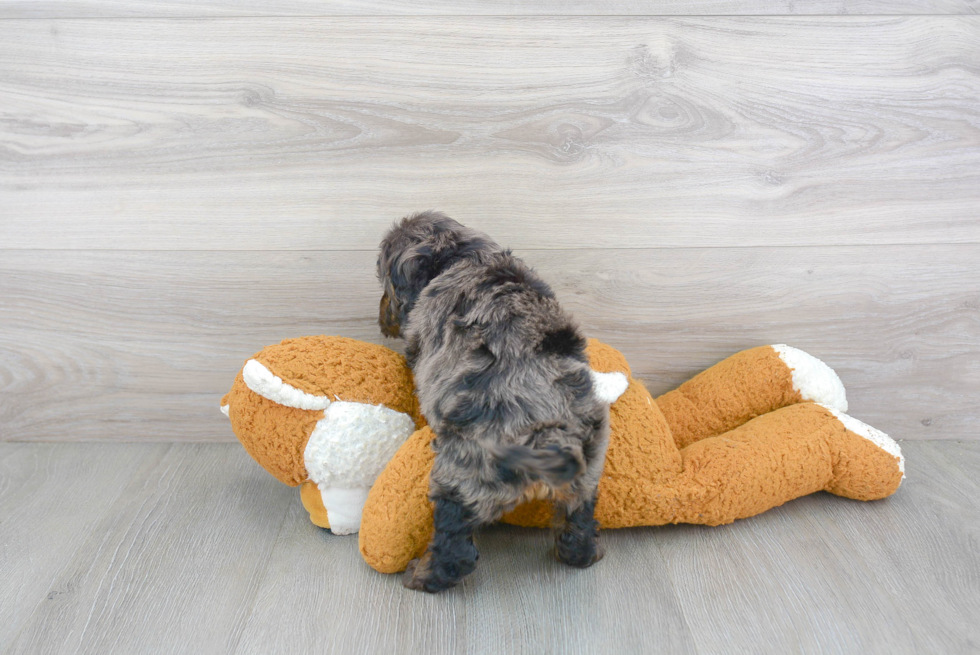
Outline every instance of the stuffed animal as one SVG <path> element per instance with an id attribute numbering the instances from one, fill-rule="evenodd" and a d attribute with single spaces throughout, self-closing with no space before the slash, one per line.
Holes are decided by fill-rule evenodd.
<path id="1" fill-rule="evenodd" d="M 363 506 L 373 482 L 406 439 L 424 423 L 419 414 L 411 374 L 403 357 L 387 348 L 347 338 L 318 336 L 284 340 L 280 344 L 269 346 L 249 359 L 234 381 L 231 391 L 221 399 L 221 409 L 229 418 L 236 435 L 249 454 L 274 477 L 291 486 L 302 485 L 301 496 L 313 523 L 337 534 L 356 534 Z"/>
<path id="2" fill-rule="evenodd" d="M 814 357 L 788 346 L 763 346 L 733 355 L 656 400 L 634 379 L 623 355 L 611 347 L 590 339 L 588 350 L 596 391 L 610 402 L 611 435 L 595 515 L 603 528 L 689 523 L 718 525 L 754 515 L 798 497 L 821 490 L 859 500 L 881 499 L 895 492 L 904 476 L 904 463 L 898 445 L 885 434 L 843 413 L 848 408 L 843 386 L 834 371 Z M 382 347 L 335 337 L 293 339 L 263 350 L 249 361 L 222 402 L 243 445 L 271 473 L 288 484 L 304 484 L 302 498 L 313 522 L 339 533 L 359 531 L 360 552 L 367 563 L 380 572 L 398 572 L 423 553 L 432 534 L 432 508 L 428 498 L 428 474 L 434 458 L 430 443 L 434 436 L 418 413 L 411 386 L 411 375 L 400 356 Z M 530 501 L 501 518 L 504 522 L 531 527 L 549 527 L 553 510 L 546 501 Z M 341 402 L 358 408 L 333 408 Z"/>

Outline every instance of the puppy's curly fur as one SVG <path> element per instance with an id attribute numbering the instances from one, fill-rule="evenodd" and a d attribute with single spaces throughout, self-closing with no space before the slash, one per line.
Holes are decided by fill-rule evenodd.
<path id="1" fill-rule="evenodd" d="M 382 240 L 377 271 L 384 289 L 378 320 L 384 335 L 406 338 L 406 355 L 414 374 L 421 409 L 436 436 L 433 445 L 436 454 L 429 495 L 435 506 L 435 534 L 426 554 L 410 565 L 403 580 L 407 587 L 433 592 L 451 587 L 474 569 L 478 555 L 473 539 L 474 528 L 494 521 L 528 497 L 551 497 L 557 515 L 555 551 L 560 561 L 584 568 L 601 558 L 593 512 L 608 439 L 608 406 L 595 396 L 583 336 L 556 300 L 552 290 L 527 265 L 485 235 L 434 211 L 410 216 L 395 224 Z"/>

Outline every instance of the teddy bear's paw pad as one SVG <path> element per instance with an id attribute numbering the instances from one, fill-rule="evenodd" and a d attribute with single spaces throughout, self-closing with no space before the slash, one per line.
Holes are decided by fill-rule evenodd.
<path id="1" fill-rule="evenodd" d="M 840 378 L 832 368 L 817 358 L 801 350 L 782 344 L 771 345 L 782 361 L 791 371 L 793 387 L 801 396 L 803 400 L 812 401 L 839 412 L 845 412 L 848 408 L 845 390 Z"/>
<path id="2" fill-rule="evenodd" d="M 331 400 L 325 396 L 318 396 L 304 392 L 290 385 L 274 374 L 262 364 L 256 360 L 252 359 L 247 362 L 242 371 L 243 380 L 250 390 L 259 395 L 278 404 L 289 407 L 307 410 L 322 410 L 329 406 Z"/>
<path id="3" fill-rule="evenodd" d="M 904 478 L 904 460 L 898 444 L 883 432 L 847 415 L 824 406 L 829 418 L 836 424 L 836 429 L 824 432 L 830 450 L 832 473 L 825 490 L 836 495 L 863 501 L 883 499 L 896 492 Z"/>

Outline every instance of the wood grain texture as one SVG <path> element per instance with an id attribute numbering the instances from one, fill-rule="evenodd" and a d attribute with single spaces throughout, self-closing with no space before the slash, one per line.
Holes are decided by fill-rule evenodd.
<path id="1" fill-rule="evenodd" d="M 135 2 L 131 0 L 0 0 L 0 18 L 155 17 L 297 16 L 482 15 L 759 15 L 841 15 L 980 14 L 980 5 L 974 0 L 810 0 L 803 2 L 796 0 L 626 0 L 536 0 L 516 2 L 512 0 L 428 0 L 410 3 L 393 0 L 334 0 L 330 2 L 311 0 L 289 0 L 278 2 L 267 0 L 209 0 L 198 2 L 183 0 L 165 0 L 152 2 Z"/>
<path id="2" fill-rule="evenodd" d="M 607 547 L 618 552 L 617 564 L 602 574 L 600 570 L 572 571 L 550 557 L 551 539 L 547 530 L 523 530 L 500 526 L 485 530 L 478 540 L 483 555 L 478 568 L 455 592 L 435 596 L 405 593 L 398 576 L 378 574 L 362 563 L 355 540 L 331 535 L 311 525 L 297 497 L 271 557 L 270 568 L 239 644 L 238 653 L 290 653 L 300 644 L 315 644 L 323 652 L 350 653 L 627 653 L 650 652 L 694 653 L 694 645 L 656 551 L 649 542 L 639 545 L 627 530 L 607 533 Z"/>
<path id="3" fill-rule="evenodd" d="M 164 447 L 129 473 L 133 478 L 117 500 L 95 500 L 106 511 L 96 515 L 88 539 L 75 550 L 51 586 L 63 593 L 39 600 L 11 645 L 10 653 L 91 653 L 234 652 L 291 497 L 293 490 L 272 479 L 239 448 L 186 444 Z M 131 446 L 116 446 L 121 453 Z"/>
<path id="4" fill-rule="evenodd" d="M 304 250 L 373 248 L 383 227 L 400 215 L 434 205 L 521 248 L 654 247 L 980 243 L 980 17 L 925 17 L 642 18 L 354 18 L 6 21 L 0 24 L 0 244 L 7 248 Z"/>
<path id="5" fill-rule="evenodd" d="M 422 653 L 466 653 L 461 632 L 467 621 L 470 604 L 454 595 L 412 597 L 404 594 L 396 576 L 383 576 L 370 569 L 360 558 L 356 538 L 337 537 L 312 525 L 297 496 L 291 506 L 270 559 L 269 567 L 239 642 L 238 653 L 284 653 L 294 651 L 300 644 L 324 653 L 389 652 Z"/>
<path id="6" fill-rule="evenodd" d="M 925 448 L 907 442 L 902 444 L 908 465 L 906 485 L 915 492 L 896 496 L 891 501 L 899 506 L 899 513 L 866 513 L 851 503 L 836 504 L 826 512 L 813 515 L 814 532 L 834 534 L 849 547 L 841 553 L 841 562 L 855 557 L 864 564 L 858 575 L 871 576 L 894 598 L 901 599 L 896 604 L 916 652 L 968 653 L 976 651 L 980 638 L 980 631 L 974 618 L 980 611 L 980 563 L 977 546 L 980 530 L 977 516 L 980 487 L 976 481 L 980 463 L 980 442 L 957 443 L 955 447 Z M 911 549 L 899 546 L 913 541 L 924 544 L 921 548 Z M 882 533 L 895 535 L 895 539 L 880 539 Z"/>
<path id="7" fill-rule="evenodd" d="M 691 526 L 674 526 L 661 541 L 670 575 L 700 652 L 758 652 L 761 644 L 773 652 L 831 653 L 967 653 L 975 651 L 980 633 L 974 617 L 980 600 L 980 560 L 976 555 L 976 528 L 980 507 L 976 495 L 959 486 L 950 476 L 973 475 L 979 445 L 947 442 L 903 442 L 908 477 L 893 498 L 871 503 L 851 502 L 818 493 L 721 530 Z"/>
<path id="8" fill-rule="evenodd" d="M 91 538 L 92 530 L 119 497 L 143 460 L 158 454 L 168 447 L 162 444 L 135 444 L 122 448 L 108 444 L 0 444 L 0 557 L 3 573 L 0 583 L 0 652 L 5 652 L 37 604 L 55 604 L 74 591 L 73 581 L 59 578 L 58 574 L 77 550 Z"/>
<path id="9" fill-rule="evenodd" d="M 303 334 L 338 334 L 380 343 L 376 322 L 379 288 L 373 274 L 374 252 L 71 252 L 4 251 L 0 263 L 0 440 L 231 440 L 234 436 L 216 406 L 244 361 L 263 346 Z M 976 438 L 980 394 L 980 245 L 814 248 L 519 251 L 554 287 L 559 298 L 587 332 L 622 350 L 635 371 L 655 394 L 664 392 L 734 352 L 766 343 L 789 343 L 822 358 L 839 372 L 848 390 L 852 414 L 899 438 Z"/>
<path id="10" fill-rule="evenodd" d="M 975 472 L 980 462 L 980 442 L 904 442 L 908 477 L 893 498 L 866 504 L 819 493 L 725 527 L 670 526 L 602 532 L 607 557 L 588 571 L 571 570 L 548 558 L 549 533 L 497 525 L 479 533 L 480 566 L 455 590 L 434 597 L 402 589 L 398 577 L 377 574 L 360 561 L 355 538 L 334 536 L 309 524 L 295 491 L 277 483 L 233 444 L 0 444 L 0 464 L 13 484 L 27 481 L 24 494 L 0 494 L 0 517 L 16 521 L 16 531 L 4 533 L 6 575 L 0 578 L 0 616 L 7 634 L 16 636 L 9 653 L 185 653 L 190 643 L 202 652 L 274 655 L 301 652 L 518 653 L 851 653 L 972 653 L 980 639 L 980 562 L 976 555 L 980 507 Z M 79 462 L 92 469 L 89 479 L 96 484 L 98 468 L 117 465 L 131 475 L 123 493 L 101 497 L 96 488 L 70 506 L 56 493 L 28 493 L 62 485 L 60 477 Z M 64 544 L 62 561 L 34 545 L 59 541 L 67 526 L 88 519 L 82 536 Z M 21 589 L 19 571 L 38 571 L 54 581 Z M 25 500 L 35 511 L 19 513 Z M 68 482 L 85 482 L 83 472 Z"/>
<path id="11" fill-rule="evenodd" d="M 846 546 L 812 529 L 809 518 L 823 506 L 837 502 L 825 495 L 804 499 L 747 521 L 737 522 L 722 532 L 698 526 L 671 526 L 661 537 L 666 565 L 691 628 L 699 653 L 753 652 L 752 643 L 765 643 L 771 651 L 800 653 L 915 652 L 908 631 L 894 601 L 873 577 L 860 576 L 865 586 L 858 594 L 851 584 L 841 585 L 843 579 L 855 580 L 855 572 L 863 572 L 863 561 L 840 557 Z M 781 528 L 789 523 L 797 529 L 789 532 Z"/>

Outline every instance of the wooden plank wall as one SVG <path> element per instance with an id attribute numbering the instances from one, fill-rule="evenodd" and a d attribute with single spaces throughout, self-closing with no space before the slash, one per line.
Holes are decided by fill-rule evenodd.
<path id="1" fill-rule="evenodd" d="M 0 1 L 0 440 L 232 440 L 217 403 L 245 358 L 266 344 L 301 334 L 339 334 L 381 342 L 375 323 L 379 290 L 373 272 L 375 244 L 393 219 L 416 210 L 437 207 L 509 245 L 543 273 L 588 332 L 619 347 L 655 393 L 664 391 L 736 350 L 781 341 L 816 354 L 838 370 L 849 390 L 852 414 L 900 438 L 976 439 L 980 408 L 980 18 L 976 1 L 884 2 L 556 2 L 248 2 Z"/>

